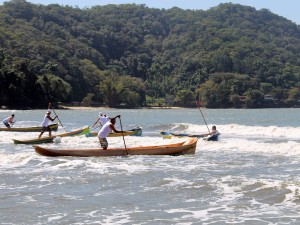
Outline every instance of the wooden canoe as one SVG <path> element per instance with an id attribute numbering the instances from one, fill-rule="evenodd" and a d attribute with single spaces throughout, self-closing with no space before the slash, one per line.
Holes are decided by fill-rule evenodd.
<path id="1" fill-rule="evenodd" d="M 198 134 L 200 135 L 195 134 L 191 134 L 179 133 L 172 133 L 164 131 L 163 131 L 159 133 L 161 134 L 159 135 L 161 135 L 165 138 L 171 138 L 172 136 L 175 137 L 184 137 L 199 138 L 205 137 L 208 135 Z"/>
<path id="2" fill-rule="evenodd" d="M 176 155 L 191 154 L 195 154 L 198 138 L 189 138 L 187 141 L 179 143 L 165 145 L 155 146 L 132 147 L 128 148 L 108 148 L 106 151 L 101 148 L 74 149 L 68 149 L 50 148 L 42 147 L 37 145 L 33 146 L 36 152 L 41 155 L 54 157 L 57 156 L 65 156 L 88 157 L 94 157 L 115 156 L 138 155 Z"/>
<path id="3" fill-rule="evenodd" d="M 22 140 L 12 139 L 15 145 L 16 144 L 37 144 L 48 143 L 52 143 L 55 137 L 53 136 L 49 137 L 47 137 L 41 138 L 32 139 Z"/>
<path id="4" fill-rule="evenodd" d="M 54 138 L 58 137 L 75 136 L 80 135 L 82 132 L 84 135 L 84 131 L 88 128 L 82 128 L 77 130 L 65 133 L 56 135 L 52 135 L 51 137 L 39 138 L 23 140 L 12 139 L 15 144 L 34 144 L 49 143 L 53 142 Z"/>
<path id="5" fill-rule="evenodd" d="M 17 132 L 41 132 L 42 128 L 41 126 L 37 126 L 33 127 L 13 127 L 9 128 L 5 127 L 6 128 L 0 128 L 0 131 L 4 131 Z M 51 124 L 50 127 L 52 131 L 57 131 L 58 128 L 58 124 L 57 123 L 55 124 Z"/>
<path id="6" fill-rule="evenodd" d="M 85 127 L 85 128 L 74 130 L 76 131 L 73 131 L 61 134 L 55 135 L 54 136 L 54 137 L 58 137 L 73 136 L 77 136 L 83 134 L 85 134 L 85 131 L 90 129 L 88 128 L 90 127 Z"/>
<path id="7" fill-rule="evenodd" d="M 201 134 L 203 135 L 199 134 L 200 135 L 192 134 L 185 134 L 171 133 L 163 131 L 160 134 L 164 137 L 162 138 L 167 138 L 169 139 L 173 137 L 177 137 L 181 138 L 182 137 L 199 138 L 203 138 L 203 140 L 212 141 L 217 141 L 219 140 L 219 136 L 220 134 L 209 135 Z"/>
<path id="8" fill-rule="evenodd" d="M 108 135 L 108 137 L 118 137 L 125 135 L 123 136 L 141 136 L 142 134 L 142 128 L 140 127 L 138 127 L 130 130 L 124 131 L 123 130 L 123 134 L 124 135 L 122 135 L 122 133 L 113 133 L 113 132 Z M 98 135 L 98 132 L 91 132 L 87 134 L 86 133 L 86 137 L 94 137 Z"/>

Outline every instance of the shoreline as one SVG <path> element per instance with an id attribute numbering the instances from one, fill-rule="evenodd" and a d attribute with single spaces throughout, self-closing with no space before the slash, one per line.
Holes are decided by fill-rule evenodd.
<path id="1" fill-rule="evenodd" d="M 116 109 L 124 109 L 122 108 L 118 108 L 102 107 L 92 107 L 76 106 L 68 106 L 60 105 L 61 110 L 62 109 L 71 110 L 92 110 L 99 109 L 105 111 L 103 110 Z M 184 107 L 140 107 L 142 108 L 137 108 L 140 109 L 184 109 Z"/>

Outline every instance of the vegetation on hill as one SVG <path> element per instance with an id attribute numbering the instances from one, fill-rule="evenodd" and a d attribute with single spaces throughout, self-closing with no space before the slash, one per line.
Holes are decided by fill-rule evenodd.
<path id="1" fill-rule="evenodd" d="M 101 104 L 113 107 L 136 107 L 153 105 L 184 106 L 195 106 L 195 98 L 199 95 L 199 100 L 208 107 L 271 107 L 282 106 L 291 107 L 299 105 L 300 95 L 300 26 L 265 9 L 257 10 L 251 7 L 228 3 L 206 10 L 154 9 L 141 5 L 132 4 L 99 6 L 83 9 L 53 4 L 47 6 L 32 4 L 22 0 L 13 0 L 0 5 L 0 81 L 1 93 L 0 104 L 12 107 L 39 107 L 51 102 L 82 102 L 86 105 Z"/>

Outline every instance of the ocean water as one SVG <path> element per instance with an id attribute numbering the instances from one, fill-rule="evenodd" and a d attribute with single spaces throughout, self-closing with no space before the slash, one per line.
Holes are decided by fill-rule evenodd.
<path id="1" fill-rule="evenodd" d="M 219 142 L 208 142 L 199 138 L 195 155 L 173 156 L 139 156 L 96 158 L 60 157 L 54 158 L 37 155 L 31 145 L 15 145 L 11 139 L 25 139 L 37 137 L 39 133 L 0 132 L 0 224 L 158 224 L 300 224 L 300 109 L 202 109 L 208 128 L 215 124 L 221 134 Z M 209 132 L 199 109 L 151 109 L 121 110 L 104 108 L 85 110 L 56 110 L 63 125 L 56 134 L 93 124 L 100 110 L 110 116 L 120 114 L 123 129 L 130 129 L 139 125 L 143 127 L 143 135 L 139 137 L 125 137 L 126 147 L 174 143 L 185 139 L 180 138 L 164 139 L 158 134 L 162 131 L 196 134 Z M 4 118 L 12 113 L 16 114 L 16 127 L 40 125 L 46 110 L 0 110 L 0 117 Z M 100 147 L 96 137 L 77 136 L 59 138 L 46 146 L 71 148 Z M 124 147 L 123 138 L 108 138 L 109 147 Z M 117 119 L 117 129 L 120 129 L 120 121 Z"/>

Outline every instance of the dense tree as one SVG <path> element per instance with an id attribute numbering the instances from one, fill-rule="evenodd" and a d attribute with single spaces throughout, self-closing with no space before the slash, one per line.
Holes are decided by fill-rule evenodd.
<path id="1" fill-rule="evenodd" d="M 182 91 L 178 91 L 174 100 L 174 103 L 179 106 L 194 106 L 195 102 L 195 96 L 194 92 L 193 92 L 189 90 L 180 90 Z"/>
<path id="2" fill-rule="evenodd" d="M 145 88 L 144 84 L 140 78 L 136 78 L 128 76 L 116 76 L 115 74 L 111 74 L 107 73 L 108 76 L 100 83 L 100 92 L 103 94 L 104 102 L 107 106 L 115 107 L 122 105 L 125 107 L 135 107 L 144 105 L 145 93 Z"/>
<path id="3" fill-rule="evenodd" d="M 70 96 L 72 90 L 71 86 L 60 78 L 50 74 L 46 74 L 39 77 L 36 82 L 36 87 L 38 91 L 39 89 L 39 94 L 43 100 L 44 97 L 46 101 L 47 102 L 54 102 L 67 101 Z"/>
<path id="4" fill-rule="evenodd" d="M 246 94 L 246 103 L 248 107 L 260 107 L 263 103 L 263 94 L 258 90 L 254 90 L 250 89 L 248 90 L 247 90 L 245 94 Z"/>
<path id="5" fill-rule="evenodd" d="M 255 8 L 231 3 L 221 4 L 208 10 L 184 10 L 176 7 L 167 10 L 151 9 L 144 5 L 131 4 L 98 6 L 82 9 L 52 4 L 46 6 L 33 4 L 23 0 L 11 0 L 0 6 L 0 78 L 1 95 L 0 104 L 12 107 L 38 107 L 49 101 L 84 101 L 86 105 L 95 103 L 118 107 L 132 107 L 145 106 L 147 100 L 151 99 L 152 104 L 168 105 L 175 104 L 185 106 L 193 105 L 193 95 L 198 92 L 207 107 L 239 107 L 292 106 L 299 105 L 300 71 L 300 26 L 265 9 L 257 10 Z M 266 102 L 264 96 L 273 96 L 274 101 Z"/>
<path id="6" fill-rule="evenodd" d="M 299 104 L 300 94 L 300 89 L 298 88 L 293 88 L 291 89 L 290 89 L 288 93 L 288 97 L 286 101 L 289 105 L 294 106 Z"/>

